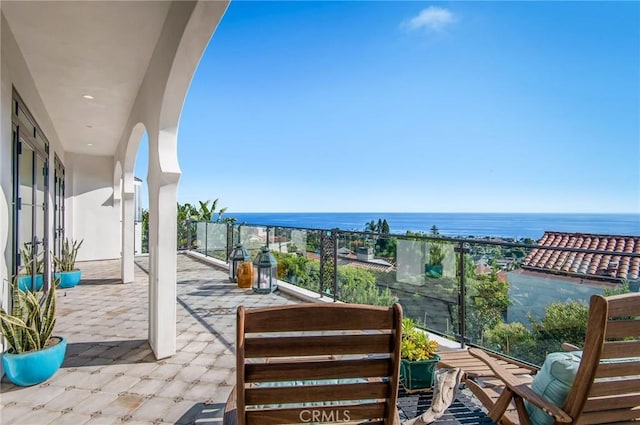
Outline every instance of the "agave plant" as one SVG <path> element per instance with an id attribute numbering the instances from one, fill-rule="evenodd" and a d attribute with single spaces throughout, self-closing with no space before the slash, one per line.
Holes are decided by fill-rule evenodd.
<path id="1" fill-rule="evenodd" d="M 33 270 L 35 264 L 35 274 L 41 274 L 43 271 L 44 259 L 43 252 L 37 253 L 34 259 L 34 249 L 32 243 L 25 243 L 23 247 L 20 250 L 22 261 L 24 265 L 23 275 L 31 275 Z"/>
<path id="2" fill-rule="evenodd" d="M 75 270 L 75 263 L 78 251 L 82 244 L 84 240 L 70 242 L 70 241 L 67 237 L 62 245 L 61 255 L 53 257 L 54 262 L 60 272 L 67 272 Z"/>
<path id="3" fill-rule="evenodd" d="M 0 307 L 0 331 L 7 341 L 13 353 L 18 354 L 43 349 L 50 338 L 56 322 L 56 295 L 55 284 L 45 293 L 39 297 L 34 293 L 30 291 L 23 292 L 18 289 L 17 277 L 12 283 L 12 293 L 13 307 L 10 315 Z"/>

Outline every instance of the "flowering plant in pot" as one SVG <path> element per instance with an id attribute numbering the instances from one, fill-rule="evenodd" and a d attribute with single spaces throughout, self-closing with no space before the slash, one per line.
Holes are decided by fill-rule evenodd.
<path id="1" fill-rule="evenodd" d="M 436 353 L 438 346 L 437 342 L 429 339 L 428 333 L 416 327 L 415 322 L 410 318 L 404 318 L 402 329 L 401 358 L 401 369 L 400 377 L 405 389 L 412 391 L 426 389 L 430 388 L 433 384 L 435 368 L 440 358 Z"/>
<path id="2" fill-rule="evenodd" d="M 75 267 L 75 263 L 78 251 L 82 244 L 83 240 L 71 242 L 67 237 L 62 245 L 61 254 L 59 257 L 54 255 L 53 258 L 57 271 L 53 276 L 60 279 L 59 288 L 68 288 L 76 286 L 81 281 L 81 270 Z"/>
<path id="3" fill-rule="evenodd" d="M 7 313 L 4 309 L 0 307 L 0 332 L 6 339 L 9 346 L 8 350 L 2 353 L 2 364 L 5 372 L 10 381 L 19 386 L 26 386 L 38 384 L 50 378 L 61 367 L 66 351 L 66 338 L 52 335 L 56 320 L 56 293 L 55 284 L 45 292 L 38 296 L 34 292 L 18 290 L 17 278 L 12 285 L 12 306 L 11 313 Z"/>

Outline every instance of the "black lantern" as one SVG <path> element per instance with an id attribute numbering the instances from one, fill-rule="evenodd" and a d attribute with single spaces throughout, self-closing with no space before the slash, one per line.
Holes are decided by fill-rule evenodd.
<path id="1" fill-rule="evenodd" d="M 277 289 L 277 261 L 266 245 L 256 257 L 253 263 L 254 271 L 253 291 L 259 293 L 270 293 Z"/>
<path id="2" fill-rule="evenodd" d="M 240 263 L 245 262 L 250 262 L 251 258 L 247 250 L 243 246 L 242 244 L 238 243 L 234 247 L 229 257 L 229 280 L 232 282 L 237 282 L 237 277 L 238 267 Z"/>

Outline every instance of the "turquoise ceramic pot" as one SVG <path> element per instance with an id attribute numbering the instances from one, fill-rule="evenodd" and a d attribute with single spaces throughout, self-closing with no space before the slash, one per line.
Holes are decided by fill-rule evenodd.
<path id="1" fill-rule="evenodd" d="M 73 271 L 63 272 L 58 272 L 54 273 L 54 278 L 60 279 L 59 288 L 69 288 L 74 287 L 80 282 L 81 278 L 81 270 L 78 269 Z"/>
<path id="2" fill-rule="evenodd" d="M 6 375 L 10 381 L 19 386 L 29 386 L 38 384 L 45 381 L 55 374 L 62 364 L 66 353 L 67 340 L 63 337 L 53 337 L 61 339 L 58 343 L 45 349 L 26 353 L 16 354 L 6 352 L 2 354 L 2 362 Z"/>
<path id="3" fill-rule="evenodd" d="M 32 285 L 32 277 L 29 275 L 18 276 L 18 286 L 20 290 L 24 292 L 33 290 Z M 35 291 L 39 291 L 43 285 L 43 275 L 39 274 L 35 276 Z"/>

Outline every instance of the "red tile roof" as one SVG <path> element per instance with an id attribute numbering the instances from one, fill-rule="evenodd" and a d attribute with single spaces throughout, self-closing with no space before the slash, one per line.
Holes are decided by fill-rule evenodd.
<path id="1" fill-rule="evenodd" d="M 560 248 L 567 248 L 588 250 L 597 252 L 577 252 L 569 250 L 555 250 L 540 248 L 533 249 L 521 264 L 524 269 L 543 271 L 574 276 L 612 280 L 626 279 L 633 280 L 638 279 L 640 272 L 640 256 L 634 257 L 630 254 L 640 254 L 640 236 L 626 236 L 591 234 L 555 232 L 546 232 L 538 242 L 538 245 Z"/>

